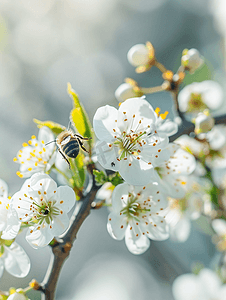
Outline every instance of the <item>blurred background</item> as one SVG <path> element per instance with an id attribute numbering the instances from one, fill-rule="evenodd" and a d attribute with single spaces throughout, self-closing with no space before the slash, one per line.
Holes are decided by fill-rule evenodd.
<path id="1" fill-rule="evenodd" d="M 98 107 L 108 104 L 118 107 L 118 103 L 114 96 L 114 92 L 127 76 L 133 78 L 142 86 L 148 87 L 161 84 L 162 80 L 160 71 L 155 69 L 143 74 L 136 74 L 134 69 L 127 61 L 126 54 L 133 45 L 150 41 L 155 46 L 157 59 L 169 69 L 176 71 L 180 64 L 181 51 L 185 48 L 197 48 L 205 58 L 207 66 L 187 79 L 186 83 L 199 80 L 211 79 L 218 81 L 225 91 L 225 74 L 224 69 L 226 22 L 226 5 L 225 0 L 56 0 L 0 0 L 0 177 L 8 183 L 11 195 L 20 189 L 23 182 L 16 174 L 18 167 L 12 160 L 23 143 L 28 141 L 33 134 L 37 135 L 38 131 L 32 119 L 51 120 L 67 126 L 72 103 L 66 91 L 68 81 L 79 95 L 91 119 Z M 153 242 L 149 250 L 141 256 L 135 256 L 127 251 L 124 241 L 119 242 L 112 239 L 106 231 L 107 209 L 102 209 L 91 214 L 82 226 L 69 258 L 65 264 L 59 280 L 56 299 L 74 299 L 78 300 L 97 299 L 119 300 L 152 299 L 172 299 L 171 284 L 177 276 L 190 271 L 193 263 L 199 261 L 208 267 L 215 259 L 216 255 L 210 237 L 197 231 L 197 224 L 193 223 L 192 233 L 185 243 L 177 244 L 170 241 L 160 242 Z M 24 240 L 25 233 L 19 236 L 18 241 L 31 257 L 32 269 L 25 279 L 16 279 L 5 272 L 0 281 L 0 290 L 6 290 L 10 287 L 26 287 L 29 281 L 34 277 L 41 282 L 47 268 L 50 256 L 49 248 L 34 250 Z M 168 93 L 163 92 L 147 96 L 147 100 L 155 107 L 159 106 L 162 110 L 169 110 L 172 117 L 172 102 Z M 39 300 L 39 293 L 33 293 L 30 298 Z"/>

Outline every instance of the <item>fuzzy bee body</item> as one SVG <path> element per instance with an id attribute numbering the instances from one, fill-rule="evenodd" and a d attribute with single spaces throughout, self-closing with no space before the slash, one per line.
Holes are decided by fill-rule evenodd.
<path id="1" fill-rule="evenodd" d="M 71 138 L 69 142 L 68 143 L 63 145 L 64 146 L 61 146 L 62 151 L 69 157 L 74 158 L 76 158 L 79 152 L 79 144 L 76 138 Z"/>
<path id="2" fill-rule="evenodd" d="M 71 130 L 65 130 L 58 135 L 55 141 L 59 152 L 66 161 L 68 164 L 70 169 L 70 163 L 68 159 L 69 158 L 75 158 L 78 156 L 80 148 L 84 151 L 88 153 L 88 152 L 84 146 L 82 141 L 84 140 L 88 140 L 91 138 L 86 138 L 80 135 L 75 133 Z M 52 142 L 47 143 L 48 144 Z"/>

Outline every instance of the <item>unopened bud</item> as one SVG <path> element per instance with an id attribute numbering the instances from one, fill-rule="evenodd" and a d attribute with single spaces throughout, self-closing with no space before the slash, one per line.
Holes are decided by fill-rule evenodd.
<path id="1" fill-rule="evenodd" d="M 187 49 L 186 49 L 183 51 L 181 61 L 181 65 L 185 67 L 185 69 L 186 69 L 192 74 L 202 65 L 204 61 L 200 55 L 199 51 L 196 49 L 193 48 L 189 50 Z"/>
<path id="2" fill-rule="evenodd" d="M 115 94 L 116 99 L 120 102 L 122 102 L 130 98 L 136 97 L 136 94 L 131 85 L 127 83 L 124 83 L 122 84 L 116 89 Z"/>
<path id="3" fill-rule="evenodd" d="M 149 60 L 150 60 L 149 55 L 149 49 L 145 46 L 147 45 L 142 44 L 139 44 L 135 45 L 128 51 L 127 58 L 130 64 L 136 67 L 141 65 L 145 65 L 148 64 Z"/>
<path id="4" fill-rule="evenodd" d="M 199 113 L 195 120 L 195 132 L 196 134 L 205 133 L 209 132 L 213 127 L 215 122 L 213 117 L 210 115 L 209 110 L 204 110 L 203 112 Z"/>

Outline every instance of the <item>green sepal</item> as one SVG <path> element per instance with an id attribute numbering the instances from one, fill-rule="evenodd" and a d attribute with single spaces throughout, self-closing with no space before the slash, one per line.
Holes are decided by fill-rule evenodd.
<path id="1" fill-rule="evenodd" d="M 78 96 L 72 88 L 70 83 L 68 83 L 68 88 L 67 86 L 68 93 L 71 97 L 73 101 L 74 108 L 71 111 L 70 115 L 70 119 L 72 123 L 75 127 L 80 135 L 84 136 L 82 137 L 90 138 L 88 142 L 90 150 L 92 149 L 93 139 L 93 129 L 90 122 L 89 118 L 83 106 L 80 102 Z"/>
<path id="2" fill-rule="evenodd" d="M 42 128 L 44 126 L 48 127 L 54 134 L 58 135 L 67 128 L 65 128 L 65 127 L 57 123 L 50 121 L 42 121 L 35 119 L 33 119 L 34 123 L 36 123 L 38 128 Z"/>
<path id="3" fill-rule="evenodd" d="M 124 182 L 122 178 L 121 177 L 118 172 L 117 172 L 113 174 L 108 176 L 102 171 L 94 170 L 93 173 L 95 177 L 96 184 L 98 185 L 102 185 L 107 182 L 110 182 L 113 186 L 117 186 L 117 185 L 122 183 Z"/>
<path id="4" fill-rule="evenodd" d="M 2 240 L 4 241 L 4 245 L 8 247 L 10 247 L 15 240 L 16 239 L 13 239 L 9 240 Z"/>

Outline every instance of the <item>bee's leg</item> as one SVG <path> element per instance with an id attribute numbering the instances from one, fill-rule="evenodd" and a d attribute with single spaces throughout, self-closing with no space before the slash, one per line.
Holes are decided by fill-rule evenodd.
<path id="1" fill-rule="evenodd" d="M 69 169 L 71 169 L 69 160 L 68 160 L 62 151 L 58 148 L 59 153 L 60 153 L 68 164 L 69 165 Z"/>
<path id="2" fill-rule="evenodd" d="M 88 151 L 87 150 L 84 146 L 81 140 L 78 138 L 77 140 L 79 144 L 83 151 L 87 152 L 88 153 L 90 152 Z"/>
<path id="3" fill-rule="evenodd" d="M 74 138 L 75 137 L 79 139 L 87 141 L 93 138 L 86 138 L 78 134 L 74 134 Z"/>

